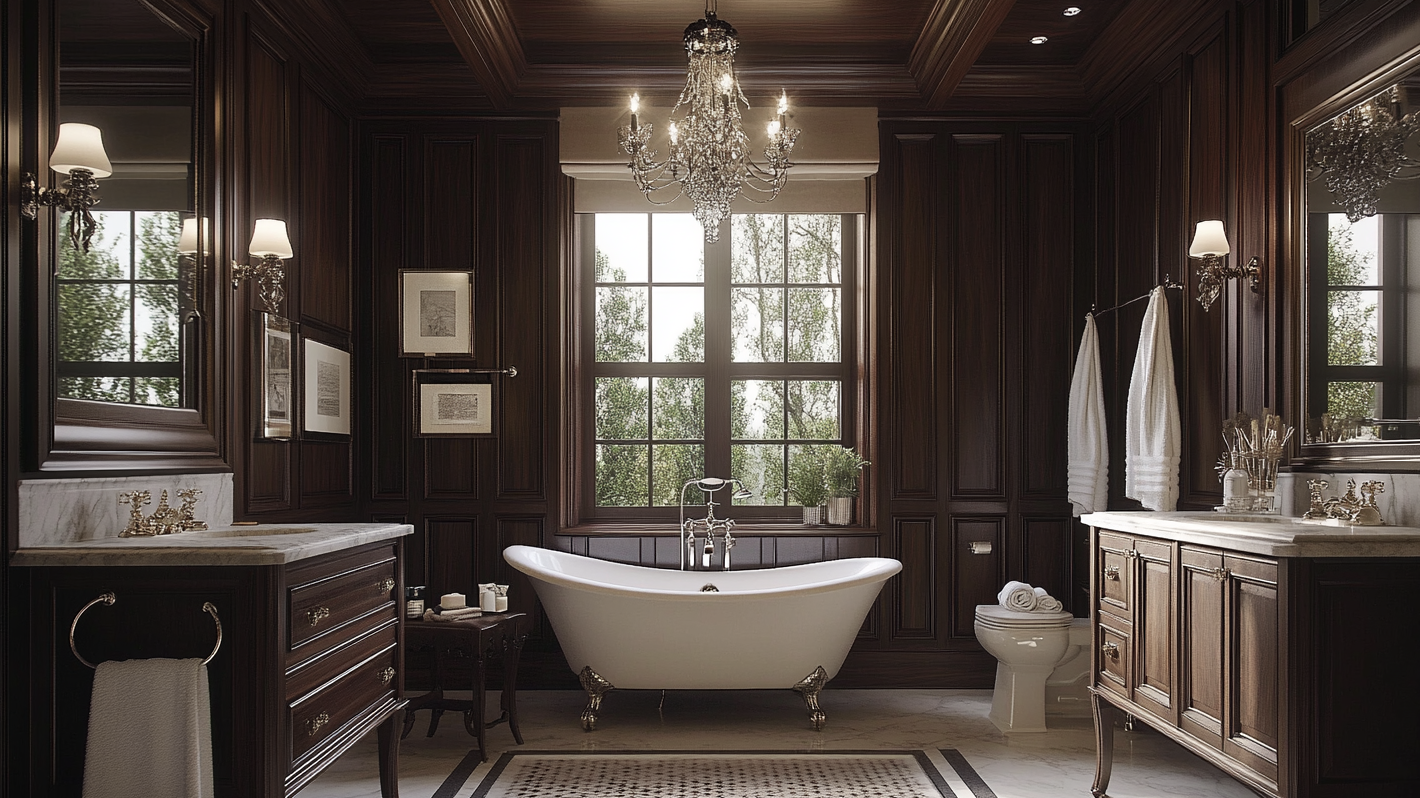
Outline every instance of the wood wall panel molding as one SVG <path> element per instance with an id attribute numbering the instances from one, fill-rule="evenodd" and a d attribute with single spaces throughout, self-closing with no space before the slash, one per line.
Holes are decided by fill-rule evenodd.
<path id="1" fill-rule="evenodd" d="M 892 147 L 897 163 L 895 184 L 899 215 L 892 233 L 893 258 L 890 279 L 891 329 L 886 345 L 891 346 L 889 383 L 893 397 L 915 397 L 913 402 L 885 402 L 885 411 L 892 416 L 888 426 L 894 442 L 889 495 L 895 499 L 934 499 L 938 491 L 938 465 L 939 459 L 937 387 L 937 325 L 935 300 L 940 267 L 938 236 L 953 234 L 941 229 L 937 182 L 922 178 L 939 174 L 939 144 L 935 136 L 907 134 L 895 137 Z"/>
<path id="2" fill-rule="evenodd" d="M 453 592 L 475 595 L 480 571 L 478 553 L 480 519 L 478 515 L 443 514 L 424 516 L 422 531 L 427 545 L 426 594 L 426 607 L 434 607 L 442 595 Z"/>
<path id="3" fill-rule="evenodd" d="M 299 206 L 304 223 L 293 242 L 299 257 L 296 267 L 289 270 L 301 286 L 301 320 L 315 319 L 348 335 L 352 328 L 351 253 L 351 211 L 353 162 L 350 119 L 333 108 L 318 89 L 303 81 L 300 89 L 299 138 Z"/>
<path id="4" fill-rule="evenodd" d="M 892 641 L 934 641 L 938 638 L 937 619 L 937 590 L 935 520 L 930 518 L 893 518 L 892 545 L 895 556 L 902 564 L 902 571 L 887 585 L 892 591 L 891 634 Z"/>
<path id="5" fill-rule="evenodd" d="M 909 56 L 908 67 L 917 82 L 928 109 L 940 108 L 953 93 L 958 84 L 973 66 L 1015 4 L 1015 0 L 937 0 Z"/>
<path id="6" fill-rule="evenodd" d="M 950 375 L 950 421 L 944 427 L 950 431 L 951 495 L 954 499 L 1001 499 L 1005 497 L 1006 398 L 1005 280 L 1009 268 L 1005 239 L 1008 198 L 1007 159 L 1004 136 L 993 134 L 958 134 L 951 136 L 953 183 L 951 255 L 943 265 L 948 292 L 944 306 L 950 308 L 951 337 L 949 347 L 944 347 L 937 366 L 941 373 Z"/>
<path id="7" fill-rule="evenodd" d="M 1034 586 L 1044 588 L 1054 597 L 1061 601 L 1067 610 L 1082 612 L 1086 609 L 1088 601 L 1088 586 L 1078 590 L 1072 581 L 1073 562 L 1072 521 L 1068 516 L 1032 516 L 1022 515 L 1019 520 L 1020 533 L 1017 542 L 1010 548 L 1019 554 L 1019 561 L 1011 564 L 1008 572 L 1020 574 L 1020 579 Z"/>
<path id="8" fill-rule="evenodd" d="M 370 301 L 360 315 L 367 319 L 365 345 L 370 365 L 363 373 L 369 374 L 369 449 L 368 464 L 371 501 L 396 500 L 407 498 L 411 411 L 411 364 L 396 356 L 402 347 L 398 313 L 369 311 L 376 305 Z M 406 158 L 410 144 L 408 135 L 376 135 L 370 143 L 366 171 L 370 187 L 366 202 L 365 219 L 388 219 L 392 223 L 367 225 L 368 259 L 363 270 L 368 276 L 368 297 L 386 297 L 398 295 L 398 271 L 408 263 L 407 226 L 412 217 L 407 190 Z"/>
<path id="9" fill-rule="evenodd" d="M 464 438 L 428 438 L 420 440 L 424 453 L 424 468 L 421 482 L 424 486 L 423 498 L 430 500 L 450 500 L 477 501 L 480 495 L 480 467 L 483 448 L 481 440 Z M 400 426 L 404 434 L 412 434 L 412 418 L 405 418 Z"/>
<path id="10" fill-rule="evenodd" d="M 502 0 L 431 0 L 455 44 L 489 98 L 494 109 L 505 110 L 511 107 L 522 75 L 527 69 L 527 59 L 508 10 Z"/>
<path id="11" fill-rule="evenodd" d="M 475 288 L 480 285 L 476 274 L 482 272 L 479 254 L 481 227 L 477 222 L 482 212 L 479 153 L 480 141 L 477 135 L 429 136 L 424 139 L 421 222 L 424 257 L 421 268 L 440 270 L 472 270 L 476 271 Z M 478 325 L 483 310 L 482 297 L 474 292 L 474 324 Z M 487 356 L 478 347 L 486 342 L 475 337 L 473 357 Z"/>
<path id="12" fill-rule="evenodd" d="M 352 445 L 348 442 L 333 442 L 302 440 L 301 444 L 300 505 L 304 509 L 326 506 L 350 507 L 354 500 L 352 464 Z"/>
<path id="13" fill-rule="evenodd" d="M 1007 521 L 1005 517 L 962 517 L 953 515 L 949 521 L 950 573 L 952 602 L 947 611 L 950 627 L 946 632 L 950 639 L 976 646 L 974 626 L 976 605 L 996 603 L 998 594 L 1006 579 L 1004 544 Z M 972 554 L 969 545 L 974 542 L 991 544 L 990 554 Z"/>
<path id="14" fill-rule="evenodd" d="M 493 538 L 491 550 L 481 551 L 480 562 L 494 565 L 491 575 L 485 572 L 478 577 L 483 580 L 485 575 L 496 576 L 496 583 L 509 585 L 509 603 L 511 611 L 527 612 L 530 618 L 530 640 L 540 641 L 550 637 L 550 625 L 546 621 L 529 577 L 508 565 L 502 556 L 503 550 L 512 545 L 541 547 L 546 529 L 547 515 L 522 515 L 510 516 L 500 515 L 495 518 L 496 533 Z"/>

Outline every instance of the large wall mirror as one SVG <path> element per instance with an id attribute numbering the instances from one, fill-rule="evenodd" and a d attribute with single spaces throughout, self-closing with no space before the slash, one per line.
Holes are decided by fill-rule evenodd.
<path id="1" fill-rule="evenodd" d="M 63 212 L 55 215 L 47 243 L 52 263 L 50 355 L 55 434 L 46 468 L 168 468 L 219 467 L 219 419 L 210 404 L 215 303 L 209 171 L 212 105 L 202 67 L 207 26 L 165 0 L 56 0 L 53 21 L 57 43 L 54 123 L 81 122 L 99 127 L 114 174 L 99 181 L 96 228 L 87 250 L 70 242 Z M 144 449 L 157 453 L 135 459 L 111 451 Z"/>
<path id="2" fill-rule="evenodd" d="M 1343 106 L 1303 127 L 1299 144 L 1302 176 L 1292 182 L 1300 196 L 1301 250 L 1304 255 L 1305 334 L 1302 359 L 1303 453 L 1320 462 L 1413 460 L 1420 451 L 1420 73 L 1420 68 L 1359 86 Z"/>

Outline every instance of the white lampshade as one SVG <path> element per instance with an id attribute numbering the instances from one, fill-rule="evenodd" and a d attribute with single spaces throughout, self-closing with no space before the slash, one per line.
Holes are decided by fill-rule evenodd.
<path id="1" fill-rule="evenodd" d="M 273 219 L 257 219 L 249 248 L 251 254 L 260 257 L 273 256 L 278 258 L 285 259 L 293 257 L 293 250 L 288 237 L 286 224 L 283 220 Z"/>
<path id="2" fill-rule="evenodd" d="M 85 169 L 91 171 L 96 179 L 112 175 L 112 166 L 103 146 L 101 130 L 91 125 L 76 123 L 65 123 L 60 125 L 59 137 L 50 158 L 50 167 L 56 172 L 67 176 L 73 169 Z"/>
<path id="3" fill-rule="evenodd" d="M 211 254 L 209 222 L 204 218 L 200 220 L 195 217 L 183 219 L 182 229 L 178 245 L 178 254 L 183 255 L 195 255 L 199 250 L 204 254 Z M 199 246 L 199 227 L 201 231 L 201 243 Z"/>
<path id="4" fill-rule="evenodd" d="M 1190 257 L 1197 258 L 1227 255 L 1230 251 L 1230 247 L 1226 237 L 1223 221 L 1219 220 L 1209 220 L 1197 223 L 1195 234 L 1188 253 Z"/>

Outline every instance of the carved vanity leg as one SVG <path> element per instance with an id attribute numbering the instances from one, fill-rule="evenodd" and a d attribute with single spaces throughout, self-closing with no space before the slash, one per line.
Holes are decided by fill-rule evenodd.
<path id="1" fill-rule="evenodd" d="M 401 736 L 398 732 L 397 723 L 402 711 L 396 710 L 389 718 L 378 726 L 379 770 L 382 798 L 398 798 L 398 752 Z"/>
<path id="2" fill-rule="evenodd" d="M 792 687 L 793 690 L 802 694 L 807 707 L 813 728 L 817 731 L 821 731 L 826 721 L 826 717 L 818 702 L 818 695 L 828 681 L 828 676 L 822 666 L 818 666 L 811 674 Z"/>
<path id="3" fill-rule="evenodd" d="M 616 688 L 589 667 L 585 665 L 579 675 L 581 685 L 588 695 L 588 703 L 581 716 L 582 724 L 585 731 L 594 731 L 596 726 L 597 713 L 600 709 L 603 696 Z"/>
<path id="4" fill-rule="evenodd" d="M 1091 791 L 1094 798 L 1104 798 L 1111 777 L 1114 731 L 1113 726 L 1117 709 L 1092 689 L 1091 695 L 1097 747 L 1096 772 Z"/>

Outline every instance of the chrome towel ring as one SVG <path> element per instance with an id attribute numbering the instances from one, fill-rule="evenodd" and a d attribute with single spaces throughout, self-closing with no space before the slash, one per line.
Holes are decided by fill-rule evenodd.
<path id="1" fill-rule="evenodd" d="M 116 601 L 116 595 L 110 591 L 102 594 L 90 601 L 81 608 L 72 621 L 69 636 L 69 644 L 74 655 L 80 662 L 92 669 L 96 668 L 95 664 L 91 663 L 78 652 L 75 640 L 75 633 L 80 619 L 86 611 L 97 604 L 113 605 Z M 202 610 L 211 615 L 216 627 L 216 640 L 213 650 L 202 662 L 203 666 L 210 663 L 221 647 L 223 636 L 222 624 L 215 606 L 210 602 L 203 602 Z"/>

